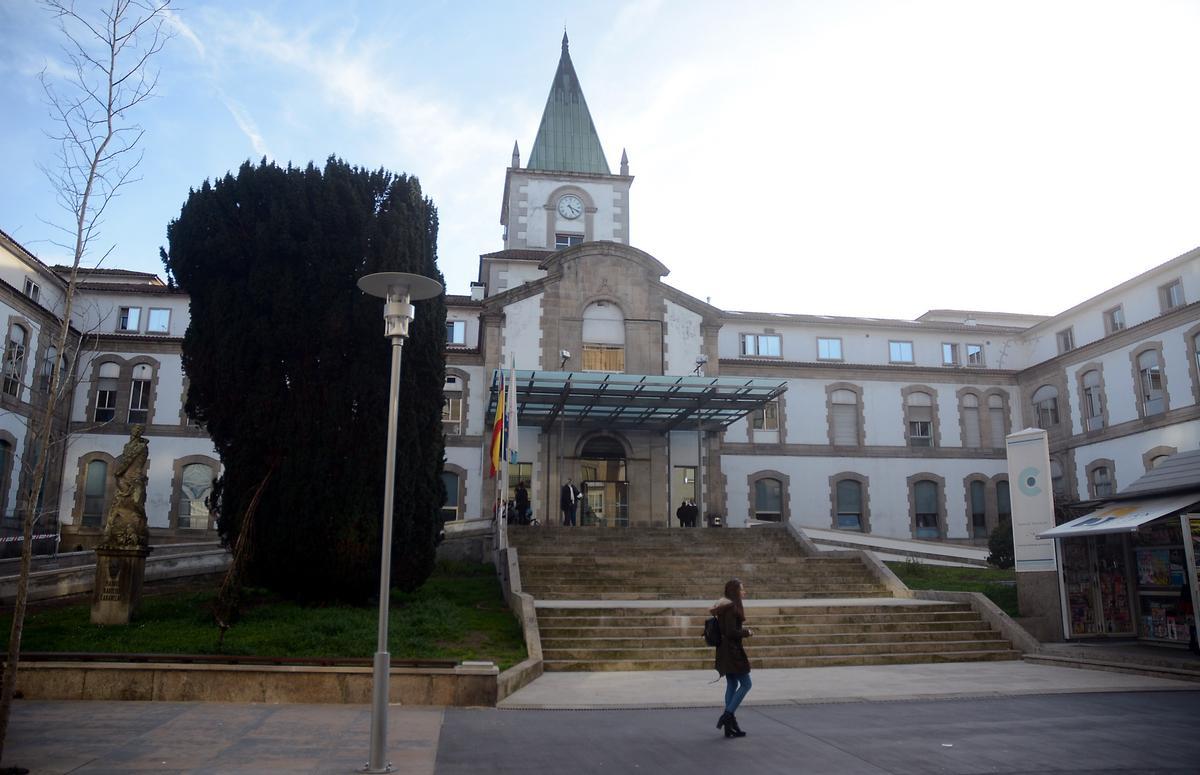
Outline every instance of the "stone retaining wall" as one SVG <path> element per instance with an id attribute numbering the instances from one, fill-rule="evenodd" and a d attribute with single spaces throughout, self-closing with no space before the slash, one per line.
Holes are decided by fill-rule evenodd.
<path id="1" fill-rule="evenodd" d="M 370 704 L 373 674 L 371 666 L 351 667 L 231 665 L 188 665 L 168 663 L 126 663 L 28 662 L 20 664 L 16 691 L 23 699 L 238 702 L 336 704 Z M 390 702 L 408 705 L 482 706 L 494 707 L 498 699 L 498 669 L 491 663 L 461 665 L 453 668 L 392 668 L 389 681 Z"/>

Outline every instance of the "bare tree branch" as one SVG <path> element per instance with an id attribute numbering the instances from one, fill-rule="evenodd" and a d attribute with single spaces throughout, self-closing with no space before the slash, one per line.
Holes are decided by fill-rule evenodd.
<path id="1" fill-rule="evenodd" d="M 138 145 L 144 134 L 142 127 L 129 121 L 129 112 L 153 96 L 159 72 L 148 73 L 148 65 L 172 36 L 167 24 L 171 0 L 114 0 L 94 21 L 76 10 L 74 0 L 41 0 L 56 21 L 65 40 L 64 52 L 74 74 L 61 93 L 45 70 L 39 77 L 56 131 L 46 135 L 57 144 L 57 168 L 42 167 L 61 207 L 70 215 L 70 226 L 59 227 L 72 241 L 62 246 L 73 253 L 52 365 L 45 404 L 29 418 L 27 433 L 34 435 L 30 450 L 36 450 L 36 462 L 18 497 L 18 511 L 23 517 L 21 565 L 7 657 L 0 688 L 0 754 L 2 758 L 17 674 L 31 566 L 33 526 L 46 514 L 37 504 L 52 451 L 68 441 L 71 417 L 62 418 L 63 409 L 70 407 L 80 354 L 86 344 L 86 334 L 72 334 L 79 271 L 100 233 L 103 215 L 122 187 L 139 179 L 133 175 L 143 157 Z M 33 365 L 35 384 L 40 364 Z"/>

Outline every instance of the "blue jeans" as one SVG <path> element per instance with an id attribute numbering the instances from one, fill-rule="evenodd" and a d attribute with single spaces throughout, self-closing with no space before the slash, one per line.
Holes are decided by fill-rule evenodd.
<path id="1" fill-rule="evenodd" d="M 734 713 L 753 686 L 749 672 L 742 674 L 726 674 L 727 687 L 725 701 L 725 710 L 729 713 Z"/>

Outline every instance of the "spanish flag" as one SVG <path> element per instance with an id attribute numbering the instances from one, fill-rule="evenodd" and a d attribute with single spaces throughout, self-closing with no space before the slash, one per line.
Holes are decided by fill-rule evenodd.
<path id="1" fill-rule="evenodd" d="M 504 458 L 504 442 L 506 415 L 505 402 L 506 386 L 501 372 L 499 380 L 500 389 L 494 419 L 491 443 L 491 477 L 496 477 L 500 468 L 501 462 Z"/>

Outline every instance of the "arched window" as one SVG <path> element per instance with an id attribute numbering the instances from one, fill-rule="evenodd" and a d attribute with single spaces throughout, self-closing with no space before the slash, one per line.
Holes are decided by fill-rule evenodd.
<path id="1" fill-rule="evenodd" d="M 442 471 L 442 482 L 446 492 L 446 500 L 441 509 L 442 522 L 455 521 L 462 518 L 462 510 L 459 496 L 460 478 L 457 473 L 450 471 Z"/>
<path id="2" fill-rule="evenodd" d="M 583 355 L 583 370 L 620 373 L 625 371 L 625 327 L 623 313 L 616 305 L 606 301 L 598 301 L 588 305 L 583 314 L 582 327 Z"/>
<path id="3" fill-rule="evenodd" d="M 1094 498 L 1101 498 L 1110 497 L 1113 493 L 1113 486 L 1110 469 L 1105 465 L 1099 465 L 1091 470 L 1091 481 Z"/>
<path id="4" fill-rule="evenodd" d="M 859 417 L 858 394 L 848 389 L 837 389 L 832 391 L 830 395 L 831 407 L 832 442 L 834 446 L 858 446 L 861 435 Z"/>
<path id="5" fill-rule="evenodd" d="M 982 446 L 979 397 L 972 393 L 965 393 L 962 397 L 961 411 L 962 415 L 963 434 L 962 445 L 967 448 L 978 448 Z"/>
<path id="6" fill-rule="evenodd" d="M 1156 456 L 1150 459 L 1149 466 L 1151 469 L 1156 468 L 1163 462 L 1167 460 L 1170 456 L 1165 454 Z"/>
<path id="7" fill-rule="evenodd" d="M 139 364 L 133 367 L 128 422 L 132 424 L 146 424 L 149 416 L 149 404 L 153 372 L 151 367 L 147 364 Z"/>
<path id="8" fill-rule="evenodd" d="M 95 422 L 109 422 L 115 418 L 116 398 L 120 373 L 120 366 L 115 362 L 105 362 L 99 367 L 94 418 Z"/>
<path id="9" fill-rule="evenodd" d="M 1140 353 L 1137 357 L 1137 363 L 1139 382 L 1139 393 L 1144 416 L 1159 414 L 1164 411 L 1164 399 L 1162 369 L 1158 350 L 1147 350 Z"/>
<path id="10" fill-rule="evenodd" d="M 1034 392 L 1032 398 L 1038 427 L 1045 430 L 1051 429 L 1059 423 L 1058 403 L 1058 390 L 1052 385 L 1043 385 Z"/>
<path id="11" fill-rule="evenodd" d="M 8 395 L 19 398 L 24 372 L 24 363 L 28 342 L 28 333 L 24 327 L 15 323 L 10 325 L 4 356 L 3 379 L 3 392 Z"/>
<path id="12" fill-rule="evenodd" d="M 782 521 L 783 485 L 779 480 L 772 478 L 763 478 L 755 481 L 754 488 L 754 495 L 755 519 L 760 520 L 778 522 Z"/>
<path id="13" fill-rule="evenodd" d="M 102 527 L 107 503 L 108 463 L 102 460 L 91 460 L 86 467 L 83 507 L 81 523 L 83 527 Z"/>
<path id="14" fill-rule="evenodd" d="M 179 500 L 178 526 L 183 529 L 204 530 L 209 529 L 210 513 L 208 499 L 212 489 L 214 473 L 210 465 L 203 463 L 194 463 L 183 466 L 181 480 L 181 496 Z"/>
<path id="15" fill-rule="evenodd" d="M 863 518 L 863 499 L 862 484 L 856 480 L 848 479 L 842 479 L 836 483 L 837 528 L 841 529 L 861 531 L 864 529 Z"/>
<path id="16" fill-rule="evenodd" d="M 997 517 L 1000 522 L 1007 520 L 1011 521 L 1012 516 L 1011 503 L 1009 484 L 1007 480 L 1000 480 L 996 482 Z"/>
<path id="17" fill-rule="evenodd" d="M 906 398 L 906 418 L 908 434 L 909 447 L 933 447 L 933 400 L 931 394 L 920 391 L 915 391 L 908 394 Z"/>
<path id="18" fill-rule="evenodd" d="M 46 350 L 39 376 L 39 386 L 42 391 L 49 391 L 52 385 L 53 375 L 53 371 L 58 360 L 56 347 L 50 345 Z"/>
<path id="19" fill-rule="evenodd" d="M 1104 428 L 1101 378 L 1100 371 L 1096 369 L 1091 369 L 1082 376 L 1084 428 L 1088 431 L 1098 430 Z"/>
<path id="20" fill-rule="evenodd" d="M 989 395 L 987 399 L 991 448 L 1004 449 L 1008 425 L 1003 397 L 994 393 Z"/>
<path id="21" fill-rule="evenodd" d="M 974 480 L 969 483 L 969 498 L 971 514 L 971 534 L 974 539 L 987 538 L 988 534 L 986 512 L 986 486 L 984 482 L 979 480 Z"/>
<path id="22" fill-rule="evenodd" d="M 936 482 L 925 480 L 919 480 L 913 486 L 914 513 L 915 523 L 915 537 L 919 539 L 929 539 L 936 540 L 941 538 L 941 530 L 939 517 L 938 494 L 938 487 Z"/>

